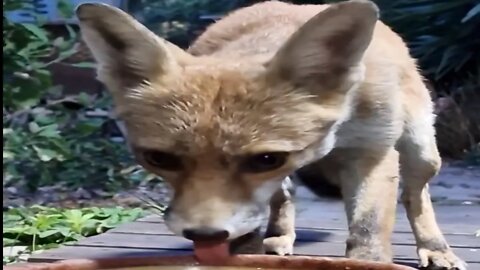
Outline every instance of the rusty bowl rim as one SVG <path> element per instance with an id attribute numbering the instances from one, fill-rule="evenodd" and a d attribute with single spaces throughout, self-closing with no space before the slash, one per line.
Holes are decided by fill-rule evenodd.
<path id="1" fill-rule="evenodd" d="M 353 269 L 357 267 L 362 270 L 414 270 L 414 268 L 407 266 L 390 263 L 385 263 L 344 258 L 334 258 L 315 256 L 287 256 L 265 255 L 235 255 L 224 261 L 214 264 L 199 263 L 195 256 L 191 255 L 178 255 L 174 256 L 152 256 L 113 258 L 83 259 L 71 259 L 61 260 L 50 263 L 23 263 L 8 265 L 4 266 L 3 270 L 98 270 L 118 268 L 143 267 L 154 266 L 180 266 L 184 265 L 189 266 L 220 266 L 258 268 L 271 269 L 279 269 L 300 270 L 325 268 L 334 270 Z"/>

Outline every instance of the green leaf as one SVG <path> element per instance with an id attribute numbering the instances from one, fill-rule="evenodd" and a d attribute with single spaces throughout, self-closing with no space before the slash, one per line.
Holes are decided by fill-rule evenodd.
<path id="1" fill-rule="evenodd" d="M 60 137 L 59 134 L 58 125 L 56 124 L 52 124 L 45 126 L 41 127 L 38 133 L 36 134 L 39 136 L 49 138 L 56 138 Z"/>
<path id="2" fill-rule="evenodd" d="M 463 23 L 465 23 L 471 19 L 476 16 L 480 13 L 480 3 L 478 3 L 469 11 L 461 21 Z"/>
<path id="3" fill-rule="evenodd" d="M 62 227 L 56 227 L 56 230 L 65 237 L 68 237 L 72 235 L 73 233 L 69 227 L 65 226 L 60 226 Z"/>
<path id="4" fill-rule="evenodd" d="M 67 30 L 69 39 L 71 40 L 75 40 L 77 36 L 77 32 L 73 29 L 73 27 L 67 24 L 66 26 L 65 24 L 65 26 Z"/>
<path id="5" fill-rule="evenodd" d="M 80 68 L 95 68 L 96 66 L 96 64 L 91 62 L 82 62 L 78 63 L 74 63 L 69 65 L 75 67 Z"/>
<path id="6" fill-rule="evenodd" d="M 89 121 L 84 121 L 77 124 L 76 128 L 80 133 L 82 136 L 86 136 L 91 134 L 99 130 L 99 128 L 103 125 L 104 121 L 101 119 L 92 119 Z"/>
<path id="7" fill-rule="evenodd" d="M 28 127 L 30 131 L 30 132 L 35 133 L 39 132 L 41 129 L 40 127 L 36 122 L 32 121 L 33 122 L 29 122 Z"/>
<path id="8" fill-rule="evenodd" d="M 13 152 L 9 151 L 3 150 L 3 159 L 7 159 L 9 160 L 14 158 L 15 156 L 15 154 Z"/>
<path id="9" fill-rule="evenodd" d="M 49 40 L 47 36 L 46 31 L 37 25 L 28 23 L 24 23 L 23 26 L 24 27 L 38 38 L 42 41 L 45 42 L 49 42 Z"/>
<path id="10" fill-rule="evenodd" d="M 93 213 L 87 213 L 89 214 L 84 214 L 81 219 L 82 222 L 85 222 L 91 219 L 95 216 Z"/>
<path id="11" fill-rule="evenodd" d="M 81 220 L 82 216 L 82 211 L 81 211 L 77 209 L 70 209 L 72 210 L 67 210 L 64 214 L 64 215 L 69 221 L 74 222 L 79 222 Z"/>
<path id="12" fill-rule="evenodd" d="M 33 146 L 34 150 L 36 151 L 37 155 L 40 159 L 41 160 L 45 162 L 51 161 L 53 159 L 58 159 L 59 157 L 59 153 L 55 151 L 54 150 L 41 148 L 37 146 Z"/>
<path id="13" fill-rule="evenodd" d="M 5 136 L 6 135 L 11 134 L 15 131 L 13 129 L 9 128 L 3 128 L 3 135 Z"/>
<path id="14" fill-rule="evenodd" d="M 18 88 L 18 92 L 13 93 L 13 100 L 16 106 L 20 108 L 29 108 L 34 106 L 38 104 L 40 100 L 40 98 L 42 94 L 41 90 L 38 86 L 36 87 L 31 82 L 29 83 L 24 83 L 23 86 Z"/>
<path id="15" fill-rule="evenodd" d="M 60 232 L 56 229 L 48 229 L 50 230 L 43 231 L 38 234 L 39 237 L 42 238 L 46 238 L 56 234 Z"/>
<path id="16" fill-rule="evenodd" d="M 7 11 L 15 11 L 19 9 L 25 8 L 26 4 L 24 1 L 6 1 L 4 0 L 3 3 L 4 12 Z"/>
<path id="17" fill-rule="evenodd" d="M 451 60 L 457 56 L 459 49 L 458 47 L 454 46 L 452 46 L 447 49 L 443 54 L 441 61 L 436 71 L 436 78 L 440 78 L 445 75 L 446 72 L 453 68 Z"/>
<path id="18" fill-rule="evenodd" d="M 74 13 L 73 8 L 71 4 L 71 1 L 61 0 L 59 0 L 57 4 L 57 7 L 61 16 L 65 18 L 69 18 L 73 17 Z"/>
<path id="19" fill-rule="evenodd" d="M 52 116 L 48 114 L 48 112 L 44 113 L 46 114 L 37 114 L 33 115 L 35 123 L 37 123 L 37 125 L 41 125 L 44 126 L 49 125 L 55 122 L 56 121 L 55 117 Z M 35 131 L 37 132 L 41 129 L 40 128 L 39 126 L 39 130 Z"/>
<path id="20" fill-rule="evenodd" d="M 87 93 L 83 92 L 79 94 L 76 98 L 77 101 L 81 104 L 85 106 L 89 106 L 91 101 L 90 102 L 90 97 Z"/>
<path id="21" fill-rule="evenodd" d="M 8 238 L 3 237 L 3 244 L 4 248 L 6 246 L 13 246 L 22 242 L 18 241 L 20 240 Z"/>

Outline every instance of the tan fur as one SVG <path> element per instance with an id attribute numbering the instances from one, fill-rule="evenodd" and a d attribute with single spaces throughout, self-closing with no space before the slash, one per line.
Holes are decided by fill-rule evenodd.
<path id="1" fill-rule="evenodd" d="M 426 184 L 437 172 L 440 166 L 440 159 L 436 148 L 433 125 L 432 102 L 415 64 L 401 38 L 377 19 L 378 12 L 373 2 L 354 0 L 330 6 L 324 5 L 298 6 L 275 1 L 265 2 L 236 11 L 211 26 L 186 52 L 158 37 L 120 10 L 100 4 L 84 4 L 77 9 L 83 36 L 99 64 L 99 79 L 106 84 L 113 96 L 119 115 L 125 122 L 130 143 L 140 163 L 148 169 L 164 177 L 175 191 L 166 219 L 168 226 L 179 235 L 185 229 L 205 227 L 227 230 L 232 240 L 266 223 L 269 204 L 272 211 L 264 244 L 267 250 L 282 254 L 292 253 L 294 237 L 294 208 L 288 188 L 288 175 L 301 167 L 316 161 L 314 167 L 342 187 L 350 231 L 346 254 L 350 257 L 387 261 L 391 260 L 390 237 L 393 225 L 400 164 L 405 187 L 403 198 L 416 239 L 422 265 L 465 268 L 464 263 L 451 252 L 436 223 Z M 242 161 L 251 155 L 266 152 L 289 152 L 288 158 L 284 166 L 262 173 L 252 173 L 242 169 Z M 177 156 L 183 166 L 177 171 L 162 170 L 148 163 L 145 155 L 150 149 Z"/>

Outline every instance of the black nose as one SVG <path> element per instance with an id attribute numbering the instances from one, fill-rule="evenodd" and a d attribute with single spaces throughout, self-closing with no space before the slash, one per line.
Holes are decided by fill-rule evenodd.
<path id="1" fill-rule="evenodd" d="M 229 232 L 225 230 L 213 229 L 215 228 L 202 227 L 204 228 L 187 229 L 183 230 L 183 233 L 184 237 L 190 240 L 195 241 L 223 241 L 227 240 L 229 236 Z"/>

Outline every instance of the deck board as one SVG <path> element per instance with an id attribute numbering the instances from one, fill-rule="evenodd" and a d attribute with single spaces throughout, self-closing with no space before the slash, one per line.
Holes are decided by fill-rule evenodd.
<path id="1" fill-rule="evenodd" d="M 86 238 L 74 244 L 64 246 L 60 248 L 46 251 L 32 256 L 28 261 L 35 262 L 49 262 L 63 259 L 82 258 L 102 258 L 109 257 L 178 255 L 191 253 L 192 245 L 190 241 L 174 235 L 168 230 L 160 216 L 151 215 L 140 219 L 134 222 L 125 224 L 100 235 Z M 342 204 L 336 201 L 314 200 L 306 197 L 297 202 L 298 213 L 296 218 L 297 228 L 297 239 L 294 252 L 298 255 L 341 257 L 344 255 L 347 232 L 346 220 Z M 480 269 L 480 238 L 474 236 L 474 232 L 480 227 L 480 215 L 476 214 L 480 209 L 479 205 L 437 205 L 435 208 L 438 222 L 447 239 L 457 255 L 468 262 L 471 269 Z M 404 209 L 399 205 L 397 212 L 395 230 L 392 239 L 395 262 L 413 266 L 417 264 L 417 258 L 414 238 L 407 220 Z"/>
<path id="2" fill-rule="evenodd" d="M 129 234 L 109 233 L 86 239 L 81 242 L 81 246 L 102 247 L 106 247 L 137 248 L 142 248 L 171 250 L 192 250 L 192 243 L 188 240 L 172 235 Z M 295 246 L 295 253 L 299 255 L 318 255 L 319 251 L 323 256 L 332 256 L 339 257 L 343 256 L 345 249 L 344 241 L 330 242 L 332 241 L 296 241 Z M 416 259 L 415 247 L 413 243 L 409 245 L 394 245 L 394 253 L 397 258 L 406 259 Z M 462 252 L 464 260 L 468 262 L 480 262 L 479 256 L 480 252 L 472 251 L 472 248 L 453 248 L 457 252 Z"/>
<path id="3" fill-rule="evenodd" d="M 78 244 L 74 246 L 64 246 L 58 249 L 46 251 L 47 252 L 39 254 L 29 258 L 29 262 L 50 262 L 59 260 L 85 258 L 95 259 L 100 258 L 123 257 L 163 256 L 182 255 L 191 254 L 190 250 L 161 249 L 149 248 L 132 248 L 110 247 L 82 246 Z"/>
<path id="4" fill-rule="evenodd" d="M 327 230 L 347 230 L 347 223 L 343 208 L 343 204 L 336 202 L 321 201 L 317 202 L 313 202 L 307 206 L 305 201 L 297 215 L 296 224 L 296 228 L 313 228 Z M 479 229 L 480 225 L 480 215 L 474 213 L 480 212 L 480 205 L 467 205 L 457 206 L 443 205 L 435 207 L 437 221 L 440 225 L 442 232 L 446 235 L 450 234 L 473 235 L 475 231 Z M 395 232 L 406 233 L 411 233 L 411 229 L 407 219 L 404 207 L 398 204 L 396 217 Z M 156 215 L 151 215 L 138 220 L 138 222 L 157 223 L 163 223 L 162 217 Z"/>
<path id="5" fill-rule="evenodd" d="M 348 234 L 347 230 L 333 230 L 314 228 L 296 228 L 296 241 L 301 242 L 334 242 L 345 243 Z M 136 235 L 134 234 L 153 235 L 173 235 L 163 223 L 155 223 L 155 224 L 143 222 L 136 222 L 134 223 L 130 223 L 123 225 L 111 230 L 110 233 L 123 234 L 129 234 Z M 468 248 L 479 248 L 480 239 L 472 235 L 462 234 L 446 234 L 445 236 L 451 247 Z M 415 245 L 415 240 L 413 234 L 410 232 L 397 232 L 392 235 L 392 244 L 397 245 Z"/>

